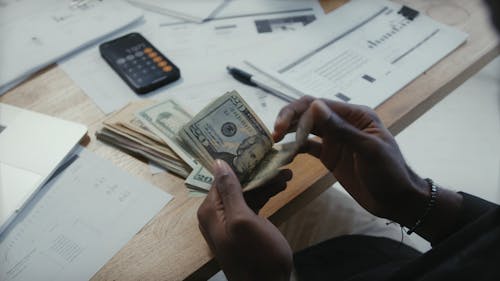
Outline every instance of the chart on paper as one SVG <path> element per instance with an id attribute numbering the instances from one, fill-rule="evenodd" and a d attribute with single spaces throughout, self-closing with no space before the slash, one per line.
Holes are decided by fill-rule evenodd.
<path id="1" fill-rule="evenodd" d="M 350 2 L 327 16 L 317 23 L 298 32 L 300 38 L 294 38 L 280 42 L 248 60 L 249 64 L 296 90 L 299 96 L 305 94 L 348 102 L 363 104 L 375 107 L 463 43 L 468 38 L 466 34 L 439 23 L 411 8 L 390 2 L 374 0 L 370 0 Z M 294 50 L 281 52 L 287 46 L 295 46 Z M 336 26 L 335 30 L 328 29 L 329 26 Z"/>

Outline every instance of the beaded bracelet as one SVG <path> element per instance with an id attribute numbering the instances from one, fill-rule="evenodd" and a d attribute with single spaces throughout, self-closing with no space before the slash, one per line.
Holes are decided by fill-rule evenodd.
<path id="1" fill-rule="evenodd" d="M 435 207 L 438 195 L 438 187 L 429 177 L 424 180 L 428 183 L 431 190 L 431 197 L 424 213 L 420 219 L 418 219 L 415 225 L 407 231 L 408 236 L 409 235 L 415 232 L 415 231 L 424 221 L 432 209 Z"/>

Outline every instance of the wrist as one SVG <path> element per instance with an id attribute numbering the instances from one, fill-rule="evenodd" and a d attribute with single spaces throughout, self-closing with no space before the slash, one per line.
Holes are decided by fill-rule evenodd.
<path id="1" fill-rule="evenodd" d="M 462 203 L 462 197 L 459 193 L 437 186 L 437 193 L 432 191 L 434 185 L 412 173 L 412 180 L 405 194 L 400 201 L 399 208 L 395 213 L 395 216 L 391 219 L 410 229 L 414 228 L 418 222 L 419 226 L 414 231 L 433 244 L 440 241 L 448 236 L 455 231 L 455 226 L 458 219 Z M 431 203 L 432 199 L 436 201 Z"/>
<path id="2" fill-rule="evenodd" d="M 425 211 L 431 199 L 431 194 L 428 182 L 414 173 L 414 172 L 410 170 L 409 179 L 405 187 L 400 190 L 404 191 L 400 194 L 397 205 L 395 203 L 396 209 L 393 213 L 393 215 L 390 219 L 404 226 L 409 228 L 413 227 Z"/>

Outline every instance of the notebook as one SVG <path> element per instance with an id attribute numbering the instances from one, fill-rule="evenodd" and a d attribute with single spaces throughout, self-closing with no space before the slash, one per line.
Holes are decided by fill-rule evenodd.
<path id="1" fill-rule="evenodd" d="M 86 126 L 4 104 L 0 103 L 0 234 L 13 219 L 16 214 L 34 195 L 49 178 L 56 168 L 80 141 L 87 132 Z"/>

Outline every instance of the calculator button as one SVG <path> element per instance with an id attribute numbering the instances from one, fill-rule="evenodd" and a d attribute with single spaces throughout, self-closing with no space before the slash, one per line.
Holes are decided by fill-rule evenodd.
<path id="1" fill-rule="evenodd" d="M 154 52 L 152 52 L 147 55 L 151 58 L 153 58 L 158 57 L 158 53 Z"/>
<path id="2" fill-rule="evenodd" d="M 127 60 L 132 61 L 134 58 L 134 56 L 132 55 L 128 55 L 126 58 Z"/>
<path id="3" fill-rule="evenodd" d="M 155 70 L 157 68 L 155 66 L 151 66 L 150 68 L 151 70 Z"/>
<path id="4" fill-rule="evenodd" d="M 161 69 L 165 72 L 169 72 L 172 71 L 173 67 L 172 69 L 172 66 L 168 65 L 164 67 Z"/>
<path id="5" fill-rule="evenodd" d="M 145 54 L 142 52 L 141 52 L 137 51 L 139 52 L 135 52 L 135 56 L 137 57 L 141 57 Z"/>
<path id="6" fill-rule="evenodd" d="M 123 58 L 120 58 L 116 60 L 116 63 L 121 65 L 122 64 L 123 64 L 127 61 Z"/>
<path id="7" fill-rule="evenodd" d="M 165 61 L 160 61 L 157 65 L 159 66 L 157 67 L 162 67 L 167 66 L 167 62 Z"/>
<path id="8" fill-rule="evenodd" d="M 153 57 L 153 61 L 157 63 L 158 63 L 162 61 L 164 60 L 160 57 L 155 57 L 154 59 Z"/>
<path id="9" fill-rule="evenodd" d="M 146 48 L 142 51 L 146 54 L 150 54 L 149 53 L 153 52 L 153 49 L 148 47 L 149 48 Z"/>

